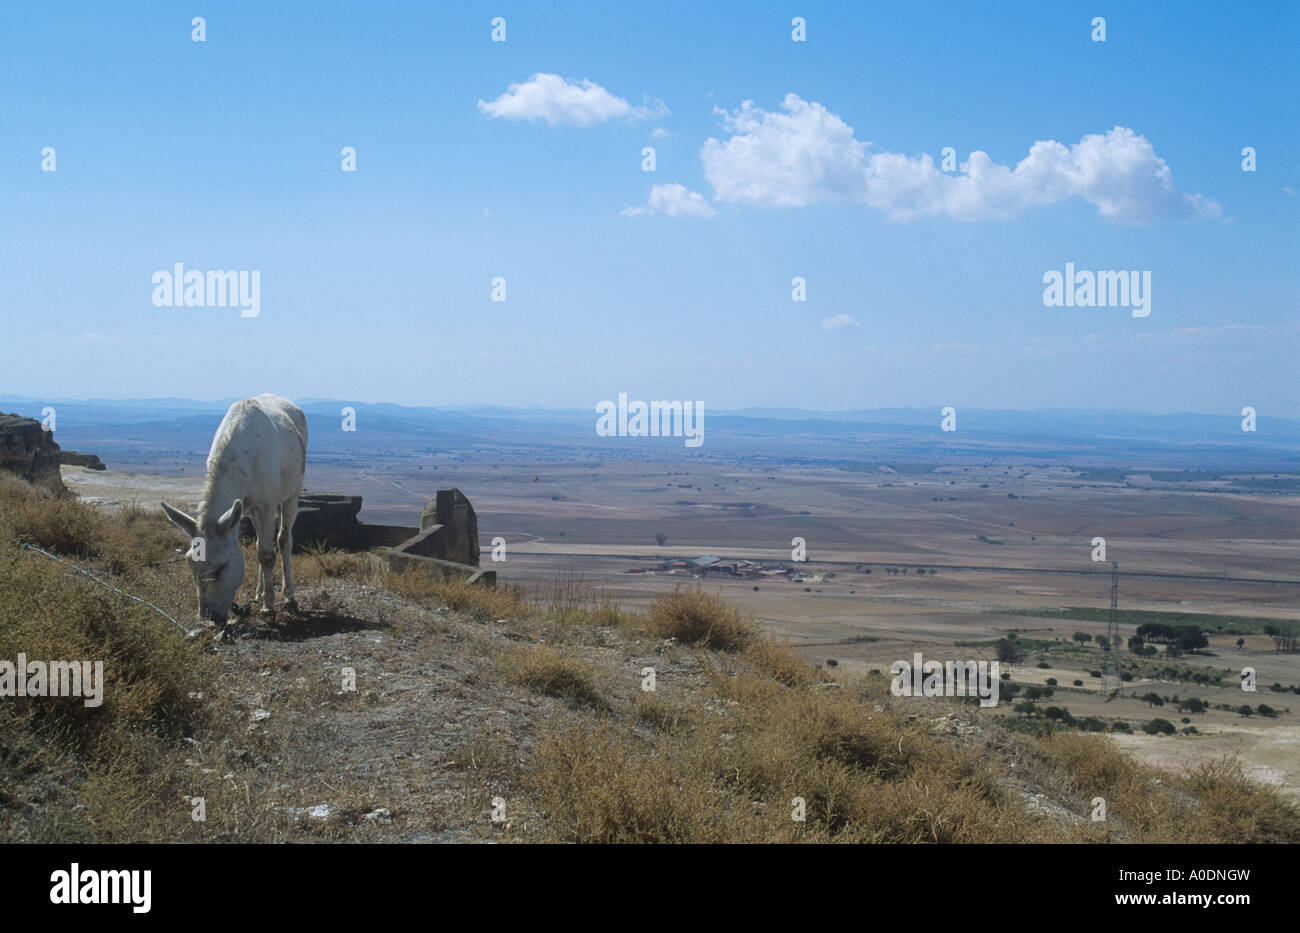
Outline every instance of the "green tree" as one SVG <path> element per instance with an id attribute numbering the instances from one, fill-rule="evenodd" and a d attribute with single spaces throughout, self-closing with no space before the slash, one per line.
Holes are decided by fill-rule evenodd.
<path id="1" fill-rule="evenodd" d="M 995 655 L 998 661 L 1004 663 L 1017 663 L 1023 655 L 1023 653 L 1010 638 L 1004 638 L 998 640 L 995 646 Z"/>
<path id="2" fill-rule="evenodd" d="M 1209 643 L 1206 635 L 1198 629 L 1189 627 L 1178 630 L 1174 643 L 1179 650 L 1185 652 L 1196 651 L 1208 647 Z"/>
<path id="3" fill-rule="evenodd" d="M 1142 727 L 1144 732 L 1152 735 L 1163 734 L 1174 734 L 1176 731 L 1174 724 L 1165 719 L 1157 718 L 1145 723 Z"/>

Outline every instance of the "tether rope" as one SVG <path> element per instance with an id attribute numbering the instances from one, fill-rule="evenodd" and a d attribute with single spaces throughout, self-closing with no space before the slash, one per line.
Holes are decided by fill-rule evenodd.
<path id="1" fill-rule="evenodd" d="M 77 565 L 39 547 L 19 541 L 19 546 L 37 552 L 66 565 L 94 581 L 144 605 L 154 610 L 170 621 L 188 636 L 190 631 L 184 625 L 157 606 L 114 585 L 103 580 Z"/>

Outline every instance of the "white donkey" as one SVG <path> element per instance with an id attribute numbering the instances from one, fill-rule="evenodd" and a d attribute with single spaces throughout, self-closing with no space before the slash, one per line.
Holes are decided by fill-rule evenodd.
<path id="1" fill-rule="evenodd" d="M 198 590 L 200 620 L 210 619 L 223 627 L 246 569 L 237 536 L 240 519 L 247 509 L 256 533 L 259 573 L 255 600 L 261 598 L 263 612 L 273 611 L 273 573 L 277 544 L 283 564 L 284 594 L 289 606 L 295 605 L 291 570 L 292 530 L 304 477 L 308 431 L 304 413 L 296 405 L 275 395 L 265 394 L 233 403 L 218 428 L 207 461 L 207 474 L 198 514 L 195 518 L 163 502 L 162 507 L 168 518 L 192 540 L 187 556 Z"/>

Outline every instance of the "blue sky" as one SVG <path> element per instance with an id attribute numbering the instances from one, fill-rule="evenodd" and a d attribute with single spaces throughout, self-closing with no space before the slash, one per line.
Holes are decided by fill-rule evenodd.
<path id="1" fill-rule="evenodd" d="M 0 6 L 4 313 L 0 393 L 57 397 L 230 397 L 261 392 L 432 405 L 486 403 L 587 408 L 614 396 L 700 400 L 713 410 L 760 406 L 850 409 L 897 406 L 1074 407 L 1300 416 L 1295 376 L 1300 362 L 1300 159 L 1295 4 L 904 4 L 892 9 L 804 3 L 666 4 L 463 3 L 430 10 L 419 4 L 7 4 Z M 259 270 L 262 312 L 154 306 L 151 275 L 178 262 L 193 270 Z M 1152 311 L 1044 307 L 1042 276 L 1070 262 L 1079 269 L 1151 271 Z M 357 172 L 340 171 L 342 147 L 356 147 Z M 947 145 L 964 167 L 949 174 L 938 167 Z M 792 277 L 807 279 L 807 302 L 791 302 Z M 807 42 L 791 42 L 791 17 L 806 19 Z M 1106 16 L 1106 43 L 1091 42 L 1093 16 Z M 206 42 L 191 41 L 193 15 L 206 17 Z M 642 172 L 642 146 L 656 147 L 656 172 Z M 492 17 L 506 18 L 506 42 L 491 42 Z M 506 278 L 507 301 L 490 301 L 493 277 Z M 1256 148 L 1257 171 L 1241 171 L 1243 146 Z M 55 147 L 57 171 L 40 171 L 45 146 Z"/>

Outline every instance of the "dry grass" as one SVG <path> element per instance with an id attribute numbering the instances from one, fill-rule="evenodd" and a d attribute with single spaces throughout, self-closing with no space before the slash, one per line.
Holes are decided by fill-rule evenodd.
<path id="1" fill-rule="evenodd" d="M 0 526 L 6 540 L 21 541 L 69 558 L 97 560 L 103 569 L 116 574 L 128 573 L 144 565 L 175 558 L 180 536 L 159 510 L 149 510 L 131 503 L 112 513 L 106 513 L 73 498 L 55 496 L 5 474 L 0 480 L 0 502 L 4 507 L 5 520 Z"/>
<path id="2" fill-rule="evenodd" d="M 107 723 L 153 727 L 175 734 L 191 728 L 199 711 L 190 694 L 200 689 L 205 663 L 196 645 L 155 612 L 71 572 L 41 555 L 8 546 L 0 550 L 0 658 L 15 659 L 20 651 L 30 659 L 68 661 L 97 660 L 103 662 L 104 694 L 102 706 L 87 708 L 80 697 L 21 698 L 14 702 L 20 709 L 30 705 L 35 718 L 71 742 L 85 747 Z"/>
<path id="3" fill-rule="evenodd" d="M 523 782 L 544 815 L 540 837 L 551 841 L 600 842 L 975 842 L 1038 839 L 1040 830 L 1009 795 L 999 789 L 993 769 L 971 754 L 957 754 L 888 717 L 874 725 L 846 695 L 797 694 L 777 687 L 784 699 L 768 709 L 742 712 L 725 724 L 691 726 L 676 718 L 676 728 L 656 731 L 648 738 L 606 719 L 577 718 L 548 727 Z M 661 719 L 664 711 L 651 703 L 652 719 Z M 801 799 L 804 819 L 794 819 Z"/>
<path id="4" fill-rule="evenodd" d="M 1300 815 L 1295 806 L 1286 801 L 1275 787 L 1258 784 L 1247 777 L 1236 760 L 1228 760 L 1204 764 L 1189 776 L 1179 781 L 1177 785 L 1195 797 L 1198 803 L 1194 828 L 1197 840 L 1206 842 L 1234 840 L 1244 843 L 1296 842 L 1300 837 Z"/>
<path id="5" fill-rule="evenodd" d="M 1155 843 L 1197 843 L 1220 842 L 1251 843 L 1300 841 L 1300 811 L 1281 796 L 1277 789 L 1251 781 L 1233 758 L 1203 765 L 1187 777 L 1174 778 L 1144 766 L 1129 757 L 1109 737 L 1062 732 L 1041 741 L 1049 759 L 1067 774 L 1079 793 L 1088 800 L 1099 795 L 1107 801 L 1108 818 L 1136 832 L 1136 841 Z M 1103 835 L 1110 827 L 1098 823 L 1093 832 Z"/>
<path id="6" fill-rule="evenodd" d="M 82 697 L 22 697 L 4 701 L 0 720 L 0 842 L 280 841 L 301 830 L 272 801 L 267 774 L 246 751 L 252 744 L 243 718 L 229 716 L 213 698 L 220 677 L 213 656 L 156 612 L 14 542 L 22 539 L 59 555 L 181 618 L 193 610 L 194 591 L 188 570 L 174 566 L 179 535 L 162 516 L 136 506 L 105 514 L 76 500 L 52 497 L 18 479 L 0 477 L 0 659 L 103 662 L 103 703 L 89 708 Z M 205 798 L 207 820 L 194 821 L 189 797 Z"/>
<path id="7" fill-rule="evenodd" d="M 744 617 L 739 610 L 718 595 L 708 593 L 698 586 L 693 587 L 679 584 L 671 592 L 654 597 L 648 606 L 648 624 L 651 631 L 662 638 L 674 638 L 681 642 L 709 648 L 732 651 L 748 647 L 757 638 L 757 628 L 753 621 Z"/>
<path id="8" fill-rule="evenodd" d="M 349 552 L 313 543 L 304 548 L 300 554 L 294 555 L 295 582 L 312 583 L 327 579 L 343 578 L 368 583 L 380 576 L 382 566 L 378 558 L 368 553 Z"/>
<path id="9" fill-rule="evenodd" d="M 631 713 L 635 721 L 658 731 L 673 732 L 680 730 L 694 721 L 690 709 L 680 703 L 665 700 L 652 692 L 643 692 L 636 696 Z"/>
<path id="10" fill-rule="evenodd" d="M 744 656 L 754 669 L 789 687 L 803 687 L 818 679 L 818 669 L 798 655 L 788 640 L 778 640 L 769 636 L 762 636 L 752 640 L 744 650 Z"/>
<path id="11" fill-rule="evenodd" d="M 12 536 L 18 540 L 65 556 L 86 558 L 99 555 L 106 524 L 104 516 L 77 500 L 46 495 L 35 495 L 14 501 L 6 496 L 6 509 L 12 529 Z"/>
<path id="12" fill-rule="evenodd" d="M 387 589 L 422 603 L 445 606 L 459 612 L 466 612 L 479 621 L 531 614 L 520 588 L 509 586 L 490 587 L 468 583 L 463 580 L 442 581 L 415 569 L 409 569 L 399 573 L 389 573 L 384 579 L 384 585 Z"/>
<path id="13" fill-rule="evenodd" d="M 535 796 L 543 816 L 540 838 L 547 841 L 586 843 L 702 843 L 761 838 L 754 816 L 744 812 L 732 812 L 716 794 L 706 760 L 699 758 L 699 746 L 673 742 L 672 752 L 639 743 L 635 736 L 605 720 L 584 719 L 551 723 L 533 757 L 532 766 L 524 780 L 525 789 Z"/>
<path id="14" fill-rule="evenodd" d="M 581 578 L 566 574 L 531 600 L 519 590 L 434 581 L 417 573 L 391 574 L 372 556 L 315 551 L 300 563 L 305 579 L 377 585 L 441 612 L 411 610 L 414 625 L 434 633 L 419 650 L 488 654 L 501 664 L 458 684 L 461 691 L 492 690 L 533 710 L 533 693 L 558 698 L 549 720 L 507 718 L 470 735 L 443 759 L 448 770 L 464 777 L 456 812 L 477 821 L 487 799 L 501 792 L 525 818 L 512 832 L 527 840 L 587 842 L 1300 842 L 1300 810 L 1226 761 L 1176 779 L 1138 765 L 1107 738 L 1062 731 L 1044 739 L 1010 735 L 970 707 L 892 698 L 886 677 L 826 680 L 787 643 L 775 641 L 720 597 L 687 586 L 655 599 L 644 617 L 625 613 Z M 71 558 L 178 615 L 193 608 L 189 573 L 162 563 L 174 558 L 178 535 L 151 510 L 129 509 L 112 516 L 0 476 L 0 658 L 103 659 L 106 684 L 104 706 L 86 709 L 80 698 L 24 698 L 0 705 L 0 841 L 270 841 L 359 838 L 355 809 L 375 791 L 331 772 L 331 750 L 307 734 L 250 732 L 247 711 L 233 711 L 227 670 L 153 612 L 12 543 L 19 537 Z M 663 696 L 636 691 L 625 677 L 655 646 Z M 339 816 L 307 826 L 288 811 L 306 803 L 329 803 Z M 976 724 L 960 743 L 933 725 L 945 710 Z M 1040 791 L 1057 804 L 1049 818 L 1028 812 L 1021 794 Z M 695 647 L 661 653 L 645 631 Z M 284 701 L 304 714 L 321 700 L 304 692 Z M 1087 819 L 1095 795 L 1107 799 L 1107 822 Z M 206 800 L 207 821 L 191 820 L 192 797 Z M 294 774 L 332 775 L 310 787 Z"/>
<path id="15" fill-rule="evenodd" d="M 536 616 L 561 626 L 619 626 L 630 620 L 607 593 L 594 586 L 581 575 L 569 570 L 560 573 L 549 583 L 542 585 L 535 597 L 533 609 Z"/>
<path id="16" fill-rule="evenodd" d="M 591 665 L 579 658 L 546 645 L 540 645 L 533 648 L 515 652 L 506 660 L 507 677 L 513 682 L 544 694 L 562 699 L 574 707 L 587 707 L 598 710 L 607 710 L 609 706 Z"/>
<path id="17" fill-rule="evenodd" d="M 795 841 L 964 842 L 1033 837 L 1035 828 L 998 784 L 994 770 L 973 755 L 960 755 L 890 713 L 874 714 L 850 691 L 792 690 L 763 676 L 717 672 L 724 691 L 703 722 L 658 699 L 637 698 L 635 719 L 655 727 L 648 738 L 608 720 L 576 719 L 548 727 L 525 780 L 545 816 L 543 838 L 585 842 L 791 842 Z M 803 799 L 805 820 L 793 820 L 796 798 Z"/>
<path id="18" fill-rule="evenodd" d="M 506 735 L 499 730 L 489 732 L 477 731 L 466 741 L 453 749 L 446 759 L 447 766 L 501 779 L 510 779 L 518 771 L 518 761 Z"/>

